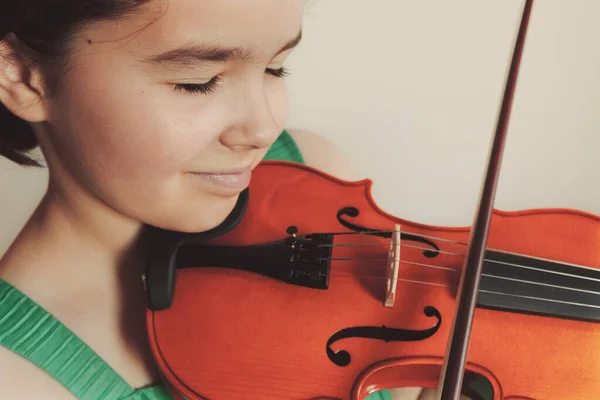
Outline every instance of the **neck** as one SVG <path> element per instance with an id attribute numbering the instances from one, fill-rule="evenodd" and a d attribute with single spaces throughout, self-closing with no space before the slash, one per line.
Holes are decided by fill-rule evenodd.
<path id="1" fill-rule="evenodd" d="M 159 375 L 155 370 L 153 358 L 146 342 L 145 315 L 145 292 L 142 280 L 144 237 L 141 223 L 127 218 L 113 209 L 96 200 L 82 196 L 75 196 L 72 190 L 69 197 L 64 196 L 50 185 L 48 192 L 0 263 L 0 277 L 16 287 L 76 333 L 111 365 L 115 365 L 120 375 L 137 387 L 158 379 Z"/>
<path id="2" fill-rule="evenodd" d="M 142 224 L 127 217 L 103 203 L 81 192 L 68 197 L 50 183 L 47 193 L 25 226 L 0 262 L 0 277 L 30 287 L 31 291 L 39 292 L 44 287 L 65 291 L 100 290 L 106 294 L 119 292 L 118 286 L 140 277 L 142 269 L 141 251 L 143 247 Z"/>

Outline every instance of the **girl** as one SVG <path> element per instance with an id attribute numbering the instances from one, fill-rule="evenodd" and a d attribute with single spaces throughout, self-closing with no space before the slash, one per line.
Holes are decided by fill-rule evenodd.
<path id="1" fill-rule="evenodd" d="M 161 382 L 147 343 L 144 315 L 144 291 L 141 279 L 144 244 L 139 233 L 144 223 L 175 231 L 198 232 L 216 227 L 231 211 L 241 191 L 248 185 L 252 169 L 266 157 L 306 163 L 347 180 L 354 178 L 350 168 L 329 143 L 309 132 L 284 131 L 287 111 L 284 83 L 285 60 L 300 41 L 304 0 L 27 0 L 2 2 L 0 14 L 0 154 L 25 166 L 41 165 L 27 153 L 39 145 L 50 173 L 46 195 L 0 262 L 0 397 L 7 399 L 171 399 Z M 408 392 L 398 392 L 396 398 L 410 399 Z M 380 392 L 377 398 L 391 398 L 391 392 Z"/>

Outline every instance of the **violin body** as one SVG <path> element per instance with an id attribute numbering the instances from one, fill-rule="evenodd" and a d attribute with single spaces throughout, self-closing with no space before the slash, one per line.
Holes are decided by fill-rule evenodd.
<path id="1" fill-rule="evenodd" d="M 401 387 L 437 387 L 450 335 L 457 294 L 471 227 L 433 227 L 392 216 L 379 208 L 371 196 L 371 181 L 345 182 L 303 165 L 268 161 L 255 168 L 246 211 L 237 225 L 223 235 L 176 250 L 173 301 L 168 307 L 147 310 L 147 326 L 154 356 L 172 392 L 180 398 L 221 400 L 234 399 L 360 399 L 377 390 Z M 600 217 L 576 211 L 551 209 L 514 212 L 493 211 L 477 307 L 474 316 L 465 376 L 482 375 L 493 388 L 493 399 L 596 400 L 600 397 Z"/>

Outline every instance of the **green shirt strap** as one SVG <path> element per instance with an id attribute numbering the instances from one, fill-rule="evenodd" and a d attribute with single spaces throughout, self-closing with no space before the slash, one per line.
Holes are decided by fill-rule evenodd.
<path id="1" fill-rule="evenodd" d="M 7 282 L 0 280 L 0 344 L 34 363 L 49 374 L 79 399 L 86 400 L 121 399 L 134 394 L 134 389 L 129 385 L 105 362 L 71 331 L 36 303 Z"/>

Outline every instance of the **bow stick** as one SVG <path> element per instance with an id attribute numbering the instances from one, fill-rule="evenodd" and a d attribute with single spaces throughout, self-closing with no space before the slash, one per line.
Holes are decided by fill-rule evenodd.
<path id="1" fill-rule="evenodd" d="M 451 341 L 448 347 L 437 392 L 437 400 L 459 400 L 461 394 L 464 371 L 469 345 L 473 317 L 476 306 L 490 223 L 494 202 L 501 162 L 519 69 L 522 54 L 532 6 L 534 0 L 527 0 L 525 4 L 502 103 L 498 118 L 497 127 L 489 157 L 487 170 L 478 205 L 478 209 L 470 236 L 468 253 L 462 273 L 460 285 L 457 294 L 456 310 L 453 327 L 450 332 Z"/>

